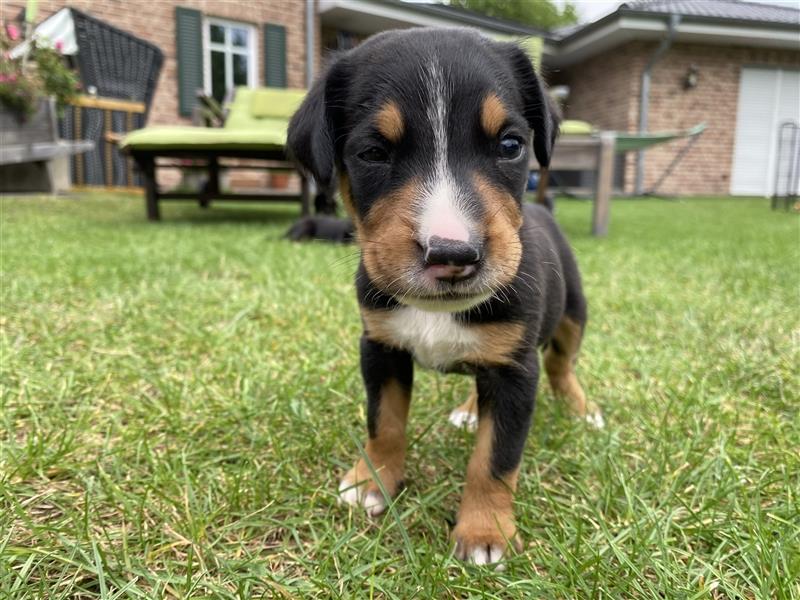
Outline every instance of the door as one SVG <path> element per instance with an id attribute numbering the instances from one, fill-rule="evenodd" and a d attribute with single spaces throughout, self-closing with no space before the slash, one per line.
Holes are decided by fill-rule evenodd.
<path id="1" fill-rule="evenodd" d="M 770 196 L 774 193 L 778 154 L 777 149 L 780 124 L 790 120 L 800 124 L 800 71 L 785 69 L 747 67 L 742 69 L 739 92 L 734 154 L 731 181 L 731 195 Z M 786 172 L 787 162 L 785 149 L 781 172 Z M 784 189 L 785 183 L 779 186 Z"/>

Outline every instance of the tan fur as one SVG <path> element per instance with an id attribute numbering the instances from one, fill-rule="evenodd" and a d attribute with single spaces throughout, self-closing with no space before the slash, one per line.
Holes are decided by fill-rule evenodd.
<path id="1" fill-rule="evenodd" d="M 544 365 L 552 388 L 555 394 L 565 399 L 571 412 L 576 416 L 583 417 L 587 416 L 587 410 L 592 413 L 597 412 L 597 407 L 592 403 L 588 403 L 583 390 L 574 372 L 574 366 L 580 346 L 582 335 L 582 329 L 580 324 L 564 316 L 559 323 L 552 337 L 559 351 L 555 350 L 553 343 L 549 344 L 544 354 Z"/>
<path id="2" fill-rule="evenodd" d="M 477 365 L 504 365 L 513 364 L 512 354 L 519 348 L 525 333 L 525 324 L 514 322 L 500 322 L 498 323 L 491 323 L 468 325 L 479 333 L 480 339 L 480 347 L 466 356 L 466 362 Z"/>
<path id="3" fill-rule="evenodd" d="M 518 204 L 510 194 L 497 188 L 482 175 L 475 173 L 474 180 L 476 188 L 484 201 L 487 213 L 485 221 L 486 249 L 486 267 L 494 270 L 497 274 L 497 279 L 500 284 L 509 284 L 516 275 L 522 255 L 522 246 L 519 237 L 519 230 L 522 224 L 522 214 Z"/>
<path id="4" fill-rule="evenodd" d="M 494 478 L 491 473 L 491 457 L 494 440 L 493 424 L 491 416 L 487 411 L 479 421 L 476 446 L 468 465 L 466 483 L 453 534 L 457 549 L 457 555 L 461 558 L 467 558 L 473 549 L 480 546 L 499 546 L 504 548 L 509 542 L 519 550 L 520 546 L 513 515 L 513 494 L 517 486 L 518 468 L 501 479 Z"/>
<path id="5" fill-rule="evenodd" d="M 353 221 L 357 223 L 355 207 L 354 207 L 350 189 L 349 177 L 345 174 L 339 176 L 339 192 L 343 202 L 346 211 Z"/>
<path id="6" fill-rule="evenodd" d="M 396 103 L 391 100 L 384 104 L 377 114 L 375 120 L 378 131 L 390 142 L 395 143 L 401 139 L 404 131 L 404 122 L 401 111 Z"/>
<path id="7" fill-rule="evenodd" d="M 405 431 L 410 400 L 410 393 L 395 380 L 389 380 L 381 389 L 380 407 L 377 419 L 376 437 L 368 439 L 365 448 L 366 454 L 379 477 L 383 486 L 389 495 L 395 495 L 403 478 L 406 443 Z M 345 480 L 366 486 L 363 492 L 378 491 L 379 487 L 374 481 L 368 464 L 362 456 L 345 476 Z"/>
<path id="8" fill-rule="evenodd" d="M 390 329 L 385 322 L 386 311 L 369 309 L 364 307 L 360 307 L 364 328 L 364 332 L 367 338 L 373 341 L 381 343 L 388 346 L 397 348 L 398 346 L 393 337 Z"/>
<path id="9" fill-rule="evenodd" d="M 477 389 L 474 385 L 468 397 L 462 404 L 458 406 L 455 410 L 474 415 L 477 417 L 478 413 L 478 398 Z"/>
<path id="10" fill-rule="evenodd" d="M 495 93 L 491 93 L 484 98 L 481 108 L 481 126 L 489 137 L 496 137 L 507 118 L 507 113 L 506 109 L 499 98 Z"/>
<path id="11" fill-rule="evenodd" d="M 375 284 L 389 293 L 398 293 L 402 288 L 398 287 L 398 279 L 405 272 L 416 267 L 418 248 L 414 239 L 414 205 L 420 195 L 419 180 L 413 179 L 403 186 L 376 201 L 363 221 L 354 219 L 358 240 L 361 246 L 364 265 L 369 276 Z"/>

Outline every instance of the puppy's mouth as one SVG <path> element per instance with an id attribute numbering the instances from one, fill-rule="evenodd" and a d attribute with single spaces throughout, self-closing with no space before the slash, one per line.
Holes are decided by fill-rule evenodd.
<path id="1" fill-rule="evenodd" d="M 493 291 L 483 291 L 475 294 L 465 294 L 451 293 L 435 295 L 410 295 L 396 296 L 396 299 L 402 304 L 433 312 L 459 312 L 468 310 L 477 306 L 483 303 L 493 296 Z"/>
<path id="2" fill-rule="evenodd" d="M 461 282 L 464 282 L 474 277 L 478 271 L 478 264 L 459 265 L 447 264 L 432 264 L 425 267 L 424 272 L 424 277 L 434 282 L 440 282 L 454 286 Z"/>
<path id="3" fill-rule="evenodd" d="M 481 304 L 493 296 L 494 291 L 484 279 L 482 271 L 479 265 L 469 265 L 458 267 L 451 265 L 429 265 L 422 268 L 415 278 L 418 284 L 413 286 L 411 292 L 395 294 L 395 297 L 400 303 L 426 310 L 444 312 L 457 312 L 467 310 Z"/>

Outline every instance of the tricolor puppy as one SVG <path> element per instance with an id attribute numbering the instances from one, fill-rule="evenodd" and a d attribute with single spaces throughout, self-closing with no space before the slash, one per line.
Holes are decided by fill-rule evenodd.
<path id="1" fill-rule="evenodd" d="M 477 395 L 450 416 L 457 424 L 477 420 L 477 444 L 467 469 L 466 484 L 453 533 L 458 557 L 477 563 L 497 562 L 510 545 L 519 545 L 511 503 L 532 414 L 540 372 L 538 349 L 544 346 L 544 367 L 554 390 L 566 399 L 575 414 L 600 423 L 600 411 L 587 402 L 573 369 L 587 315 L 576 262 L 547 208 L 522 204 L 532 150 L 541 166 L 548 166 L 558 123 L 527 55 L 514 44 L 495 42 L 466 29 L 415 29 L 382 33 L 337 58 L 315 84 L 289 126 L 289 146 L 298 162 L 325 187 L 338 178 L 339 190 L 355 225 L 362 255 L 355 282 L 364 329 L 361 341 L 361 367 L 367 395 L 368 438 L 365 452 L 390 496 L 397 493 L 403 480 L 407 418 L 411 396 L 414 362 L 428 368 L 474 375 Z M 375 515 L 385 510 L 385 501 L 366 461 L 360 458 L 340 483 L 340 498 Z"/>

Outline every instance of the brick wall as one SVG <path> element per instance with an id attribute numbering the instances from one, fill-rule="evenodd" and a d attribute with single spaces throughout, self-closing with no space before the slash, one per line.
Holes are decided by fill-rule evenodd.
<path id="1" fill-rule="evenodd" d="M 42 20 L 67 5 L 83 11 L 157 45 L 164 52 L 165 59 L 150 116 L 150 123 L 172 124 L 189 121 L 180 117 L 178 111 L 178 93 L 175 39 L 175 7 L 180 6 L 197 9 L 208 15 L 247 23 L 255 26 L 259 43 L 258 51 L 258 82 L 263 85 L 263 38 L 262 25 L 267 22 L 286 26 L 287 42 L 287 67 L 288 83 L 290 87 L 305 87 L 305 2 L 298 0 L 273 0 L 258 2 L 234 0 L 39 0 L 39 12 L 37 20 Z M 25 0 L 0 0 L 0 20 L 9 20 L 15 18 L 26 4 Z"/>
<path id="2" fill-rule="evenodd" d="M 632 131 L 636 129 L 636 120 L 638 116 L 638 104 L 635 100 L 639 90 L 636 73 L 641 72 L 647 57 L 641 43 L 633 42 L 554 73 L 548 78 L 551 85 L 563 84 L 570 86 L 570 93 L 564 108 L 564 118 L 588 121 L 601 130 Z M 627 188 L 633 156 L 627 156 L 623 177 L 623 183 Z"/>
<path id="3" fill-rule="evenodd" d="M 690 127 L 700 122 L 707 123 L 707 129 L 683 159 L 675 173 L 666 180 L 661 189 L 665 193 L 681 195 L 696 194 L 725 195 L 729 193 L 736 130 L 739 88 L 742 66 L 800 66 L 800 51 L 686 44 L 676 44 L 654 68 L 651 87 L 649 128 L 653 131 L 665 129 Z M 669 163 L 677 150 L 685 145 L 686 141 L 676 141 L 646 152 L 645 188 L 655 183 L 658 176 Z M 690 65 L 695 65 L 699 72 L 698 86 L 685 91 L 682 83 Z"/>
<path id="4" fill-rule="evenodd" d="M 707 129 L 659 189 L 660 193 L 680 195 L 727 195 L 729 191 L 735 136 L 740 72 L 744 66 L 800 66 L 800 51 L 676 43 L 661 59 L 652 71 L 648 130 L 656 131 L 688 128 L 702 122 L 707 123 Z M 565 112 L 567 117 L 589 121 L 602 129 L 636 131 L 638 127 L 641 74 L 646 62 L 655 50 L 657 43 L 632 42 L 565 69 L 550 80 L 570 85 L 571 93 Z M 645 190 L 653 185 L 676 155 L 686 144 L 686 139 L 651 148 L 645 154 Z M 632 193 L 635 177 L 635 154 L 629 153 L 625 170 L 625 190 Z M 692 64 L 699 70 L 698 86 L 684 90 L 683 79 Z"/>

